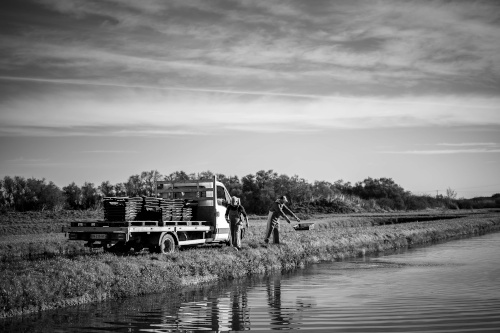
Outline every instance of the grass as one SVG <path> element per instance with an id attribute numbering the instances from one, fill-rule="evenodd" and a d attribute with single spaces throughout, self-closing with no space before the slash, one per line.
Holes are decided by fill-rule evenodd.
<path id="1" fill-rule="evenodd" d="M 48 233 L 61 232 L 62 226 L 67 226 L 68 222 L 73 221 L 93 220 L 102 219 L 102 212 L 95 210 L 85 210 L 81 211 L 77 210 L 66 210 L 62 211 L 56 212 L 51 211 L 21 212 L 8 212 L 0 214 L 0 236 L 33 234 L 34 235 Z"/>
<path id="2" fill-rule="evenodd" d="M 0 236 L 0 262 L 4 262 L 24 260 L 46 259 L 56 257 L 73 257 L 77 255 L 103 252 L 99 249 L 92 250 L 83 246 L 84 242 L 70 241 L 60 232 L 62 226 L 68 223 L 62 221 L 71 221 L 75 219 L 67 218 L 65 214 L 56 217 L 56 222 L 49 219 L 47 215 L 18 213 L 18 223 L 30 231 L 28 234 L 20 235 L 6 235 Z M 320 228 L 366 226 L 380 224 L 384 224 L 386 219 L 388 224 L 392 217 L 352 216 L 348 215 L 342 216 L 330 215 L 322 215 L 306 220 L 309 222 L 315 222 Z M 264 217 L 252 216 L 251 221 L 252 228 L 249 235 L 255 234 L 260 241 L 259 234 L 264 234 L 266 221 Z M 27 226 L 32 226 L 37 230 L 50 230 L 54 224 L 58 226 L 57 230 L 51 233 L 31 233 L 33 230 Z M 79 212 L 80 219 L 85 213 Z M 87 220 L 91 219 L 91 212 Z M 13 214 L 9 217 L 13 221 Z M 285 233 L 288 228 L 284 227 Z"/>
<path id="3" fill-rule="evenodd" d="M 243 250 L 238 252 L 229 247 L 189 249 L 168 255 L 141 253 L 133 255 L 121 256 L 105 253 L 77 256 L 70 258 L 63 256 L 42 260 L 21 260 L 0 263 L 0 317 L 4 317 L 113 298 L 119 298 L 138 295 L 164 292 L 211 281 L 233 279 L 276 271 L 290 270 L 323 260 L 334 260 L 403 247 L 413 244 L 422 244 L 464 235 L 471 235 L 500 229 L 500 214 L 486 214 L 450 220 L 443 220 L 374 226 L 357 217 L 351 221 L 351 226 L 339 226 L 348 223 L 348 217 L 338 224 L 326 217 L 317 221 L 318 229 L 298 232 L 282 221 L 282 245 L 262 246 L 265 229 L 265 219 L 255 219 L 251 221 L 251 227 L 243 243 Z"/>
<path id="4" fill-rule="evenodd" d="M 76 255 L 89 254 L 93 253 L 93 250 L 85 247 L 83 242 L 70 242 L 64 234 L 60 233 L 37 234 L 1 236 L 0 239 L 0 262 L 8 262 L 24 260 L 30 260 L 45 259 L 57 257 L 73 257 Z"/>

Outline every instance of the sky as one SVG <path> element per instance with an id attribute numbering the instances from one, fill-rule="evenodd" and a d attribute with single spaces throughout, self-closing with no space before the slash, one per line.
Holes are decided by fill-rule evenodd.
<path id="1" fill-rule="evenodd" d="M 500 191 L 500 1 L 362 0 L 140 0 L 3 0 L 0 5 L 0 175 L 44 178 L 62 187 L 72 183 L 123 182 L 142 171 L 157 170 L 164 175 L 180 170 L 190 173 L 208 171 L 241 177 L 270 169 L 280 174 L 296 175 L 310 182 L 318 180 L 356 182 L 369 178 L 387 177 L 414 194 L 443 195 L 449 187 L 461 197 L 489 196 Z"/>

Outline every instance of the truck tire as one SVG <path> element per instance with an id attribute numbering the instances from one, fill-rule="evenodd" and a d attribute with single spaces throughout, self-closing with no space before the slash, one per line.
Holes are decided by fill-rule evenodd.
<path id="1" fill-rule="evenodd" d="M 165 254 L 172 253 L 176 251 L 177 250 L 177 246 L 173 237 L 171 234 L 164 234 L 160 242 L 160 253 Z"/>

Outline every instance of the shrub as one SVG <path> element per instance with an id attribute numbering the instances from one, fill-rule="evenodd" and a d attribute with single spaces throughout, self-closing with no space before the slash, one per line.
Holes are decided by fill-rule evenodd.
<path id="1" fill-rule="evenodd" d="M 422 210 L 427 208 L 428 204 L 427 200 L 423 197 L 417 196 L 409 196 L 406 201 L 406 208 L 409 210 Z"/>
<path id="2" fill-rule="evenodd" d="M 17 176 L 13 178 L 7 176 L 2 180 L 0 182 L 0 205 L 4 211 L 10 209 L 19 211 L 38 210 L 53 209 L 57 207 L 60 207 L 63 201 L 63 192 L 52 182 L 47 183 L 44 179 L 31 178 L 27 179 Z"/>

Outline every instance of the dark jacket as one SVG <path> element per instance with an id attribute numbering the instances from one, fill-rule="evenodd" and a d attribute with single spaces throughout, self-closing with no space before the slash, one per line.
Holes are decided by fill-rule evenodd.
<path id="1" fill-rule="evenodd" d="M 289 215 L 293 216 L 297 221 L 301 221 L 300 220 L 283 202 L 282 204 L 279 199 L 274 202 L 270 208 L 270 213 L 272 213 L 271 219 L 273 223 L 278 223 L 280 217 L 285 217 L 288 222 L 289 218 L 285 215 L 285 211 L 287 211 Z"/>
<path id="2" fill-rule="evenodd" d="M 278 222 L 280 217 L 284 217 L 287 218 L 287 217 L 284 212 L 284 209 L 289 210 L 285 205 L 286 204 L 281 203 L 280 200 L 276 200 L 271 206 L 269 210 L 272 215 L 271 220 L 273 221 L 272 222 L 276 223 Z"/>
<path id="3" fill-rule="evenodd" d="M 245 210 L 243 206 L 239 205 L 238 206 L 234 206 L 229 204 L 227 207 L 225 215 L 225 216 L 227 219 L 231 211 L 234 212 L 235 212 L 239 215 L 243 215 L 246 219 L 247 217 L 247 215 Z"/>

